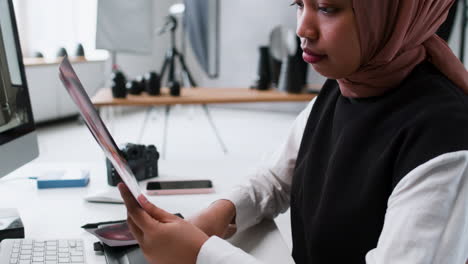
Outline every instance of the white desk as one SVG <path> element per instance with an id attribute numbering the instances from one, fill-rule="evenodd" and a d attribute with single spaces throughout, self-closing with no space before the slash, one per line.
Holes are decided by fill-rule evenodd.
<path id="1" fill-rule="evenodd" d="M 89 203 L 83 200 L 86 195 L 104 189 L 113 189 L 106 182 L 106 173 L 104 161 L 96 164 L 47 164 L 31 163 L 0 180 L 0 208 L 17 208 L 23 220 L 26 238 L 37 239 L 83 238 L 85 245 L 87 263 L 105 263 L 105 258 L 94 253 L 92 244 L 98 240 L 80 228 L 83 224 L 105 221 L 126 219 L 126 210 L 122 204 L 109 204 Z M 160 161 L 160 179 L 200 179 L 205 178 L 212 179 L 217 193 L 208 195 L 162 196 L 149 197 L 153 203 L 173 213 L 179 212 L 185 216 L 189 216 L 208 205 L 218 197 L 221 192 L 227 191 L 244 177 L 251 168 L 245 166 L 246 162 L 222 162 L 218 161 L 208 162 L 182 162 Z M 289 250 L 282 237 L 274 221 L 266 221 L 242 233 L 238 234 L 230 240 L 234 245 L 238 246 L 266 263 L 293 263 Z M 41 171 L 62 166 L 77 166 L 89 168 L 91 172 L 91 180 L 89 186 L 84 188 L 37 190 L 35 180 L 18 179 L 37 175 Z"/>

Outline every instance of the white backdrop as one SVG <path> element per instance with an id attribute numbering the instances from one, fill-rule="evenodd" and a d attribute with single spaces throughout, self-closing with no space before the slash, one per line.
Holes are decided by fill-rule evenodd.
<path id="1" fill-rule="evenodd" d="M 115 51 L 144 54 L 148 54 L 152 52 L 152 42 L 154 31 L 153 11 L 152 13 L 153 4 L 153 0 L 98 0 L 96 47 L 98 49 L 105 49 L 111 51 Z"/>
<path id="2" fill-rule="evenodd" d="M 294 30 L 296 25 L 295 8 L 289 6 L 290 1 L 252 0 L 238 0 L 234 1 L 225 0 L 221 2 L 220 49 L 220 75 L 218 79 L 211 80 L 203 73 L 189 48 L 188 47 L 187 62 L 199 85 L 210 87 L 249 87 L 257 77 L 258 57 L 258 46 L 268 44 L 270 31 L 277 25 L 283 25 Z M 131 78 L 150 70 L 159 70 L 169 41 L 167 36 L 155 37 L 152 56 L 119 55 L 118 62 Z M 177 0 L 156 0 L 154 5 L 156 26 L 161 25 L 170 5 L 177 2 Z M 324 80 L 312 71 L 309 75 L 309 82 L 316 83 Z"/>
<path id="3" fill-rule="evenodd" d="M 275 26 L 281 24 L 295 30 L 296 21 L 294 7 L 289 7 L 290 1 L 254 0 L 221 0 L 221 21 L 220 30 L 221 34 L 220 69 L 220 75 L 218 79 L 210 80 L 201 70 L 191 53 L 187 54 L 187 61 L 199 85 L 213 87 L 246 87 L 252 84 L 256 78 L 258 59 L 258 46 L 268 44 L 268 34 Z M 19 14 L 23 23 L 28 25 L 27 35 L 21 42 L 28 44 L 28 40 L 33 40 L 37 47 L 50 51 L 53 56 L 59 44 L 73 48 L 79 38 L 93 47 L 94 43 L 96 17 L 96 0 L 14 0 L 25 7 Z M 138 56 L 122 54 L 118 56 L 118 62 L 129 77 L 134 77 L 151 70 L 159 71 L 169 43 L 168 35 L 154 37 L 151 55 L 143 56 Z M 154 22 L 155 27 L 161 26 L 170 6 L 181 1 L 175 0 L 153 0 Z M 459 37 L 458 23 L 450 44 L 452 48 L 458 53 Z M 324 80 L 311 70 L 309 76 L 309 83 L 319 83 Z M 56 34 L 62 28 L 74 28 L 71 32 Z M 67 22 L 55 23 L 63 18 L 68 18 Z M 57 47 L 50 45 L 51 41 L 57 42 Z M 70 17 L 74 17 L 76 22 L 71 22 Z"/>

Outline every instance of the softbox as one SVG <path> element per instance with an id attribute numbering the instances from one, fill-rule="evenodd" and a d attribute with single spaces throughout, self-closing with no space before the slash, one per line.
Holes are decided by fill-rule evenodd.
<path id="1" fill-rule="evenodd" d="M 151 53 L 152 49 L 153 31 L 153 0 L 98 0 L 96 42 L 96 49 L 105 49 L 111 51 L 146 54 Z"/>

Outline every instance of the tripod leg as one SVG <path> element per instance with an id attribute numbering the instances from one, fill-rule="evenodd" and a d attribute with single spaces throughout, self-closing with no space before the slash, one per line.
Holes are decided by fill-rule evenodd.
<path id="1" fill-rule="evenodd" d="M 225 145 L 214 122 L 212 117 L 206 104 L 203 104 L 202 106 L 204 110 L 210 124 L 221 147 L 223 152 L 226 154 L 228 153 L 227 147 Z"/>
<path id="2" fill-rule="evenodd" d="M 143 123 L 140 131 L 139 136 L 137 140 L 137 141 L 140 145 L 143 135 L 144 131 L 147 125 L 149 118 L 154 107 L 148 107 L 147 112 L 146 110 L 145 115 Z"/>
<path id="3" fill-rule="evenodd" d="M 161 69 L 160 76 L 161 76 L 161 80 L 162 80 L 165 73 L 167 69 L 168 68 L 171 61 L 171 57 L 168 55 L 170 54 L 166 55 L 163 65 Z"/>
<path id="4" fill-rule="evenodd" d="M 178 52 L 176 52 L 176 54 L 179 59 L 180 64 L 183 72 L 188 76 L 190 83 L 190 84 L 192 87 L 196 87 L 197 85 L 197 84 L 194 79 L 189 70 L 185 62 L 184 56 Z"/>
<path id="5" fill-rule="evenodd" d="M 162 151 L 162 155 L 161 155 L 164 160 L 166 157 L 167 136 L 168 126 L 168 121 L 170 113 L 171 106 L 170 105 L 166 105 L 165 108 L 165 117 L 164 126 Z"/>

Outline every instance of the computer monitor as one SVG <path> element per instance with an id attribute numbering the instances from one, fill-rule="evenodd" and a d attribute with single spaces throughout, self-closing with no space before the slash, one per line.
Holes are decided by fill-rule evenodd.
<path id="1" fill-rule="evenodd" d="M 38 146 L 28 89 L 22 57 L 12 0 L 0 0 L 0 178 L 33 159 L 38 156 Z"/>

